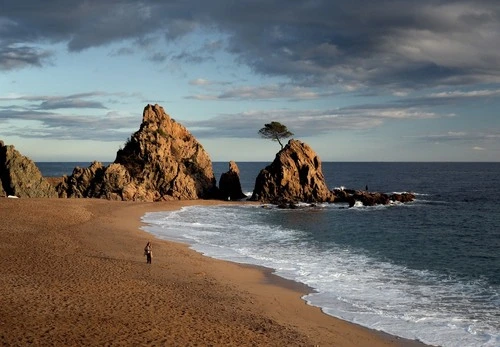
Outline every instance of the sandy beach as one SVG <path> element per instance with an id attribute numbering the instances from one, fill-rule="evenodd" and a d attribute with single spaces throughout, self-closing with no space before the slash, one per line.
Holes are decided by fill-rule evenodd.
<path id="1" fill-rule="evenodd" d="M 185 205 L 220 204 L 213 201 L 181 201 L 157 203 L 118 202 L 93 199 L 14 199 L 0 198 L 0 344 L 10 346 L 36 345 L 79 346 L 115 345 L 140 346 L 424 346 L 418 343 L 371 330 L 323 314 L 319 309 L 307 305 L 301 298 L 308 289 L 296 283 L 280 279 L 264 269 L 221 261 L 205 257 L 181 244 L 156 239 L 140 229 L 140 219 L 146 212 L 177 209 Z M 152 265 L 147 264 L 142 250 L 149 239 L 153 245 Z"/>

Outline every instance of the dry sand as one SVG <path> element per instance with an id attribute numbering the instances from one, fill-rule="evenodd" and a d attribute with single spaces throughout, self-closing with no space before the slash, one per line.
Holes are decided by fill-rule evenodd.
<path id="1" fill-rule="evenodd" d="M 80 346 L 117 345 L 140 346 L 418 346 L 422 344 L 374 331 L 325 315 L 317 308 L 308 306 L 300 297 L 308 290 L 295 283 L 279 279 L 263 269 L 206 258 L 181 244 L 159 240 L 140 230 L 140 218 L 145 212 L 176 209 L 186 205 L 216 204 L 216 202 L 192 201 L 157 203 L 116 202 L 91 199 L 0 199 L 0 344 L 11 346 L 35 345 Z M 147 265 L 142 250 L 149 239 L 153 244 L 153 265 Z"/>

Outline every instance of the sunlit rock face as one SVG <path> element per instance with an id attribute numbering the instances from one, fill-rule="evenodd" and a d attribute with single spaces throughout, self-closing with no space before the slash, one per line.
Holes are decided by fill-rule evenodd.
<path id="1" fill-rule="evenodd" d="M 91 197 L 122 200 L 154 201 L 188 199 L 210 198 L 216 189 L 212 163 L 207 153 L 202 146 L 184 126 L 178 123 L 167 114 L 160 105 L 147 105 L 144 110 L 142 122 L 138 131 L 133 134 L 127 141 L 123 149 L 118 150 L 114 163 L 106 167 L 96 162 L 86 169 L 75 168 L 72 175 L 64 178 L 63 182 L 57 187 L 60 197 Z"/>
<path id="2" fill-rule="evenodd" d="M 251 200 L 274 203 L 280 204 L 284 202 L 333 202 L 334 198 L 333 194 L 327 187 L 321 166 L 321 161 L 315 152 L 306 144 L 300 141 L 291 139 L 288 143 L 281 151 L 277 153 L 275 159 L 272 164 L 261 170 L 257 177 L 253 193 Z"/>

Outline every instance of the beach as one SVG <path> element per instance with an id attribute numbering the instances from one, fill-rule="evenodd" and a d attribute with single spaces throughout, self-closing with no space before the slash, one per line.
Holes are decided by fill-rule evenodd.
<path id="1" fill-rule="evenodd" d="M 323 314 L 320 309 L 307 305 L 300 297 L 309 291 L 305 286 L 279 278 L 266 269 L 208 258 L 179 243 L 160 240 L 141 230 L 141 217 L 147 212 L 171 210 L 190 205 L 214 205 L 222 202 L 198 200 L 155 203 L 123 202 L 94 199 L 4 199 L 0 200 L 0 344 L 5 345 L 87 345 L 202 346 L 419 346 L 423 344 L 372 330 Z M 149 240 L 153 245 L 153 264 L 147 264 L 142 250 Z"/>

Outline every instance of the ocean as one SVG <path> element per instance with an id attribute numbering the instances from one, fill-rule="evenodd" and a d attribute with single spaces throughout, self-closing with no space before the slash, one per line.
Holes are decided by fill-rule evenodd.
<path id="1" fill-rule="evenodd" d="M 145 230 L 160 238 L 189 244 L 193 249 L 210 257 L 272 268 L 278 276 L 306 284 L 315 291 L 303 297 L 308 304 L 319 307 L 327 314 L 374 329 L 433 345 L 450 346 L 500 346 L 500 163 L 371 163 L 323 162 L 323 171 L 329 188 L 343 187 L 389 193 L 411 191 L 417 195 L 413 203 L 370 207 L 357 206 L 350 208 L 345 204 L 327 204 L 291 210 L 278 209 L 272 206 L 240 206 L 186 207 L 178 211 L 147 213 L 143 218 Z M 243 191 L 251 195 L 256 176 L 268 163 L 244 162 L 238 163 Z M 228 168 L 228 163 L 215 162 L 213 167 L 217 180 Z M 51 174 L 45 163 L 36 163 L 45 176 L 60 176 Z M 65 174 L 70 174 L 75 164 L 70 163 Z M 90 163 L 80 163 L 84 168 Z"/>

